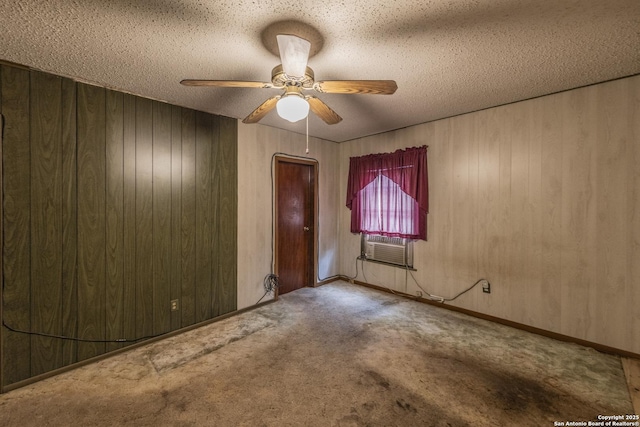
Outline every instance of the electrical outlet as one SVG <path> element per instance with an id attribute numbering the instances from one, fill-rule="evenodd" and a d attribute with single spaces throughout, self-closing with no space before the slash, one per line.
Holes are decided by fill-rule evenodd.
<path id="1" fill-rule="evenodd" d="M 417 297 L 421 298 L 423 295 L 422 291 L 416 291 L 416 293 Z"/>
<path id="2" fill-rule="evenodd" d="M 491 293 L 490 283 L 486 280 L 483 281 L 482 289 L 484 293 Z"/>
<path id="3" fill-rule="evenodd" d="M 176 300 L 171 300 L 170 303 L 171 311 L 177 311 L 179 308 L 178 303 L 178 299 L 174 299 Z"/>

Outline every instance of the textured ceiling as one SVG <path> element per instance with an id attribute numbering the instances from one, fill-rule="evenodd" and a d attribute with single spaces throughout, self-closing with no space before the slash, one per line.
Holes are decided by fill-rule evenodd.
<path id="1" fill-rule="evenodd" d="M 178 83 L 184 78 L 270 81 L 270 72 L 280 61 L 262 44 L 261 33 L 273 22 L 289 19 L 300 20 L 319 30 L 325 44 L 309 62 L 317 80 L 396 79 L 399 88 L 394 95 L 366 95 L 320 94 L 320 98 L 345 119 L 330 127 L 312 114 L 309 121 L 310 135 L 338 142 L 581 86 L 640 73 L 640 0 L 355 0 L 343 1 L 279 0 L 109 0 L 0 0 L 0 59 L 95 84 L 212 113 L 242 119 L 267 98 L 280 93 L 277 89 L 253 89 L 186 87 Z M 274 109 L 260 123 L 304 133 L 304 121 L 292 124 L 279 118 Z"/>

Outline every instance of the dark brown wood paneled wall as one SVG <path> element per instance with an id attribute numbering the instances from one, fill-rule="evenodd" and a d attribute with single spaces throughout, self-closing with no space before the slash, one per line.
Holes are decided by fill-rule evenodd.
<path id="1" fill-rule="evenodd" d="M 106 300 L 106 199 L 106 180 L 105 165 L 106 137 L 105 90 L 98 87 L 78 83 L 77 98 L 77 163 L 76 167 L 77 183 L 77 300 L 77 334 L 79 338 L 87 340 L 97 340 L 106 339 L 106 312 L 113 302 Z M 106 348 L 105 343 L 97 342 L 81 342 L 78 346 L 78 360 L 83 360 L 104 353 Z"/>
<path id="2" fill-rule="evenodd" d="M 237 126 L 236 121 L 17 67 L 2 65 L 0 69 L 0 107 L 4 122 L 2 145 L 2 228 L 3 320 L 11 329 L 77 338 L 93 342 L 68 340 L 2 329 L 2 387 L 123 347 L 119 339 L 133 341 L 174 331 L 236 310 L 237 241 Z M 171 311 L 170 300 L 178 300 L 178 311 Z"/>
<path id="3" fill-rule="evenodd" d="M 32 325 L 30 296 L 31 278 L 30 234 L 31 214 L 30 203 L 31 183 L 30 176 L 23 171 L 29 171 L 31 166 L 30 131 L 29 125 L 30 119 L 29 72 L 20 69 L 2 66 L 0 72 L 1 92 L 2 96 L 1 113 L 4 119 L 3 140 L 2 152 L 3 156 L 3 272 L 3 321 L 15 328 L 30 330 Z M 3 386 L 32 376 L 31 359 L 32 349 L 30 336 L 9 332 L 3 326 L 2 337 L 3 356 L 2 373 Z"/>

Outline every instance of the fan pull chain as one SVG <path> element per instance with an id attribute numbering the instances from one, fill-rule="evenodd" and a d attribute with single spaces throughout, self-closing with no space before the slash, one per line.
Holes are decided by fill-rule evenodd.
<path id="1" fill-rule="evenodd" d="M 306 121 L 306 154 L 309 154 L 309 117 L 307 114 Z"/>

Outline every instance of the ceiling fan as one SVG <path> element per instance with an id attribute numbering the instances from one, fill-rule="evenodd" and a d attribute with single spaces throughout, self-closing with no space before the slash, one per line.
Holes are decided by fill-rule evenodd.
<path id="1" fill-rule="evenodd" d="M 202 80 L 186 79 L 179 82 L 186 86 L 203 86 L 253 88 L 270 88 L 283 89 L 284 93 L 267 99 L 244 119 L 243 123 L 257 123 L 275 107 L 281 117 L 291 122 L 295 122 L 308 116 L 309 109 L 329 125 L 338 123 L 343 119 L 320 99 L 312 95 L 305 95 L 303 91 L 313 90 L 322 93 L 357 94 L 393 94 L 397 88 L 396 82 L 392 80 L 329 80 L 314 82 L 314 71 L 307 66 L 311 44 L 308 40 L 293 35 L 279 34 L 276 36 L 282 64 L 273 68 L 271 82 L 242 81 L 234 80 Z"/>

